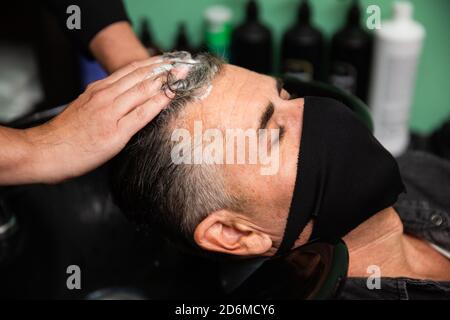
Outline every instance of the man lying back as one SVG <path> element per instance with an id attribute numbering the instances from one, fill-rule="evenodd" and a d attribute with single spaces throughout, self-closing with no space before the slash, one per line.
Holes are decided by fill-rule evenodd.
<path id="1" fill-rule="evenodd" d="M 447 228 L 447 239 L 435 241 L 436 249 L 419 234 L 411 235 L 404 232 L 402 220 L 393 206 L 404 189 L 397 163 L 347 107 L 331 99 L 309 97 L 293 99 L 277 79 L 224 63 L 205 53 L 192 58 L 188 53 L 178 52 L 169 55 L 178 59 L 176 67 L 186 69 L 183 77 L 170 76 L 161 89 L 170 91 L 176 96 L 163 112 L 135 136 L 115 161 L 112 179 L 113 198 L 130 220 L 157 230 L 175 243 L 191 250 L 232 257 L 270 256 L 288 251 L 315 239 L 333 240 L 342 237 L 349 248 L 350 262 L 348 276 L 352 278 L 367 277 L 368 267 L 374 265 L 380 268 L 382 278 L 419 279 L 425 283 L 441 280 L 434 293 L 438 296 L 449 298 L 450 289 L 450 262 L 440 251 L 450 249 Z"/>

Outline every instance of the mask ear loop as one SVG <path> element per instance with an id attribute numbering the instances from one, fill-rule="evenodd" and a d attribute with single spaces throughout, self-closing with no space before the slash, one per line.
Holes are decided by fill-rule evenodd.
<path id="1" fill-rule="evenodd" d="M 312 106 L 311 97 L 305 97 L 303 120 L 303 126 L 299 152 L 297 162 L 297 170 L 294 190 L 288 216 L 282 241 L 276 254 L 278 255 L 286 253 L 290 251 L 301 233 L 311 219 L 316 218 L 320 209 L 327 177 L 325 157 L 326 147 L 323 143 L 316 145 L 310 138 L 306 140 L 306 135 L 314 128 L 315 124 L 308 120 L 310 111 L 318 106 Z M 317 241 L 317 231 L 315 225 L 311 236 L 308 242 Z M 308 154 L 302 153 L 302 150 L 307 150 Z M 321 239 L 322 240 L 338 240 L 336 239 Z"/>
<path id="2" fill-rule="evenodd" d="M 303 214 L 303 210 L 302 203 L 303 199 L 301 195 L 303 191 L 302 190 L 301 178 L 299 169 L 297 169 L 297 174 L 295 184 L 296 186 L 300 183 L 299 187 L 294 188 L 291 204 L 289 212 L 287 219 L 284 233 L 282 241 L 276 253 L 276 257 L 280 255 L 285 254 L 291 250 L 294 245 L 300 234 L 304 229 L 310 220 L 310 216 L 306 214 Z M 298 166 L 302 165 L 301 164 L 301 155 L 299 152 L 298 159 Z"/>

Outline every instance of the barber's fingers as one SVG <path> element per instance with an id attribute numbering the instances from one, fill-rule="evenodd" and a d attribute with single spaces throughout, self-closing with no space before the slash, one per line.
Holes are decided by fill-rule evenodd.
<path id="1" fill-rule="evenodd" d="M 128 74 L 140 68 L 153 65 L 155 64 L 159 64 L 163 62 L 163 60 L 162 56 L 155 56 L 148 59 L 133 62 L 119 69 L 106 78 L 105 79 L 107 83 L 113 83 Z"/>
<path id="2" fill-rule="evenodd" d="M 188 74 L 190 70 L 190 66 L 187 64 L 175 64 L 175 66 L 173 70 L 171 72 L 173 76 L 177 79 L 181 79 L 185 78 Z"/>
<path id="3" fill-rule="evenodd" d="M 148 66 L 142 67 L 126 75 L 114 83 L 107 86 L 101 89 L 95 90 L 90 94 L 94 95 L 101 92 L 112 101 L 120 95 L 136 85 L 148 79 L 155 78 L 155 74 L 158 74 L 164 77 L 166 73 L 173 68 L 172 64 L 163 63 L 155 64 Z"/>
<path id="4" fill-rule="evenodd" d="M 142 104 L 139 105 L 134 108 L 127 114 L 119 120 L 118 125 L 119 131 L 124 132 L 123 136 L 129 139 L 146 125 L 158 115 L 170 102 L 170 100 L 164 92 L 160 92 Z"/>
<path id="5" fill-rule="evenodd" d="M 95 91 L 103 89 L 124 77 L 125 76 L 141 68 L 154 65 L 159 64 L 163 62 L 162 56 L 154 56 L 154 57 L 147 59 L 133 62 L 119 69 L 107 77 L 101 80 L 92 83 L 88 85 L 87 90 Z"/>
<path id="6" fill-rule="evenodd" d="M 143 81 L 138 82 L 132 87 L 115 98 L 112 107 L 112 112 L 119 118 L 123 116 L 129 112 L 138 105 L 142 104 L 154 96 L 158 94 L 163 92 L 162 87 L 164 81 L 167 77 L 163 76 L 154 75 Z M 169 98 L 173 98 L 173 94 L 167 90 L 166 94 Z"/>
<path id="7" fill-rule="evenodd" d="M 108 78 L 112 78 L 106 82 L 114 86 L 119 86 L 127 82 L 131 79 L 136 79 L 135 75 L 139 75 L 142 71 L 148 77 L 152 75 L 160 74 L 164 72 L 171 71 L 172 75 L 178 79 L 185 78 L 190 70 L 190 66 L 187 64 L 179 63 L 175 63 L 173 59 L 165 59 L 161 56 L 157 56 L 147 60 L 139 61 L 128 66 L 121 72 L 118 71 L 117 77 L 115 75 Z"/>

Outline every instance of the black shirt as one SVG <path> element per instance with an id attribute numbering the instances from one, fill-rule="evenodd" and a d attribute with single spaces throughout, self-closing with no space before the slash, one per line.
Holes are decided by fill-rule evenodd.
<path id="1" fill-rule="evenodd" d="M 125 11 L 124 6 L 121 0 L 43 0 L 51 12 L 55 14 L 63 30 L 81 50 L 88 54 L 89 50 L 89 44 L 96 34 L 107 26 L 120 21 L 129 21 L 128 17 Z M 76 5 L 80 8 L 81 16 L 81 28 L 77 29 L 69 30 L 66 25 L 67 21 L 71 14 L 67 12 L 67 8 L 72 5 Z"/>

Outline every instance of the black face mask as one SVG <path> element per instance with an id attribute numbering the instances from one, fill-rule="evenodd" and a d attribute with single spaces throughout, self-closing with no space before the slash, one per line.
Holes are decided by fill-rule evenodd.
<path id="1" fill-rule="evenodd" d="M 349 108 L 337 101 L 328 98 L 306 97 L 304 106 L 303 125 L 295 187 L 283 239 L 277 254 L 287 253 L 291 248 L 311 218 L 315 222 L 310 240 L 336 241 L 378 212 L 394 204 L 399 194 L 405 191 L 396 161 L 391 155 L 374 137 L 369 130 L 354 114 Z"/>

